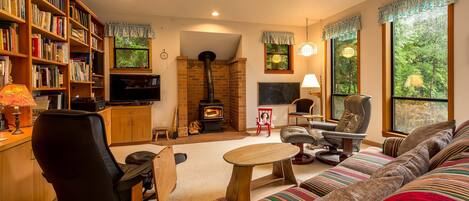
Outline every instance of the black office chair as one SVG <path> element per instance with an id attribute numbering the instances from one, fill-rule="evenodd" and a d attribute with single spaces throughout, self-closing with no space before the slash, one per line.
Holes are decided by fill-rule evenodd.
<path id="1" fill-rule="evenodd" d="M 103 120 L 101 116 L 95 113 L 91 113 L 78 111 L 56 111 L 44 111 L 38 118 L 35 123 L 33 131 L 32 140 L 33 152 L 43 172 L 44 177 L 52 184 L 57 195 L 58 201 L 82 201 L 86 200 L 113 201 L 127 201 L 131 200 L 132 187 L 142 182 L 145 178 L 151 182 L 152 160 L 153 154 L 149 152 L 132 154 L 127 158 L 131 161 L 140 160 L 141 165 L 123 164 L 118 164 L 114 158 L 107 145 Z"/>

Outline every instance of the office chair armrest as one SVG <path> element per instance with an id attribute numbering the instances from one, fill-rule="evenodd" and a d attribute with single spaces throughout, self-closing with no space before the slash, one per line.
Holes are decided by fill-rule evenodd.
<path id="1" fill-rule="evenodd" d="M 134 186 L 138 184 L 144 179 L 143 175 L 150 174 L 152 170 L 152 161 L 148 161 L 140 165 L 130 165 L 132 164 L 122 165 L 125 167 L 123 168 L 124 174 L 120 179 L 117 187 L 118 191 L 125 191 L 130 189 Z"/>
<path id="2" fill-rule="evenodd" d="M 337 126 L 337 124 L 331 123 L 322 122 L 314 121 L 310 121 L 310 124 L 311 128 L 316 129 L 318 129 L 326 131 L 335 131 L 335 130 Z"/>
<path id="3" fill-rule="evenodd" d="M 363 140 L 368 135 L 365 133 L 348 133 L 344 132 L 328 131 L 323 131 L 322 134 L 325 138 L 345 139 L 358 140 Z"/>

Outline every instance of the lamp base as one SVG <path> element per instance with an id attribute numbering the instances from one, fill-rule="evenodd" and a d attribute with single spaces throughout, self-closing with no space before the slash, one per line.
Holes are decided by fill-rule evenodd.
<path id="1" fill-rule="evenodd" d="M 15 111 L 13 114 L 15 117 L 15 131 L 12 132 L 12 135 L 17 135 L 25 133 L 20 129 L 20 120 L 19 115 L 20 117 L 21 112 L 20 112 L 18 107 L 14 107 Z"/>

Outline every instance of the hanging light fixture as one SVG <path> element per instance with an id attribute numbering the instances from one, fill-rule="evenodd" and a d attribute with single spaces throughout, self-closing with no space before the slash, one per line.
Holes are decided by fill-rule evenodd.
<path id="1" fill-rule="evenodd" d="M 308 26 L 308 18 L 306 18 L 306 40 L 304 43 L 300 44 L 299 50 L 299 54 L 303 56 L 308 57 L 317 54 L 318 50 L 317 45 L 313 43 L 308 40 L 309 35 Z"/>

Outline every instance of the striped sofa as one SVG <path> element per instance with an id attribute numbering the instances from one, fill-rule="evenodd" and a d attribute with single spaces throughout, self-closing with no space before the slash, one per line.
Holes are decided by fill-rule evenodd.
<path id="1" fill-rule="evenodd" d="M 395 193 L 386 199 L 390 201 L 405 200 L 436 200 L 430 198 L 441 198 L 438 200 L 469 200 L 469 121 L 460 126 L 453 134 L 453 141 L 448 146 L 438 153 L 432 159 L 433 166 L 426 174 L 403 186 Z M 343 188 L 360 181 L 368 180 L 375 171 L 395 159 L 397 148 L 403 139 L 401 138 L 387 138 L 382 149 L 376 148 L 369 148 L 356 154 L 334 167 L 323 172 L 316 176 L 301 183 L 299 187 L 292 188 L 275 194 L 261 200 L 263 201 L 308 201 L 315 200 L 328 194 L 336 190 Z"/>

